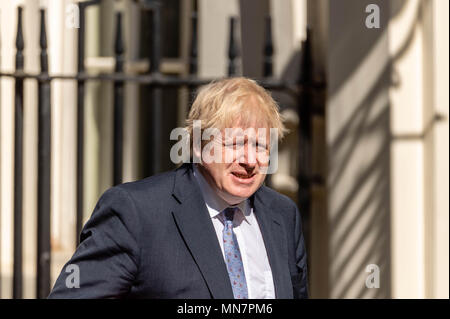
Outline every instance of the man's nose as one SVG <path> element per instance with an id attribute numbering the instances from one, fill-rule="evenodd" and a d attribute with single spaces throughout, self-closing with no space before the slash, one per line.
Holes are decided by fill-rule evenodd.
<path id="1" fill-rule="evenodd" d="M 249 144 L 246 144 L 244 148 L 241 152 L 239 160 L 240 163 L 245 165 L 247 169 L 255 168 L 256 164 L 256 149 Z"/>

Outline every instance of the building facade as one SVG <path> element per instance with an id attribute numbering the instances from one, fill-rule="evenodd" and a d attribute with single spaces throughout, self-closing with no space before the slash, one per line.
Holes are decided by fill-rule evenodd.
<path id="1" fill-rule="evenodd" d="M 448 136 L 449 87 L 448 0 L 341 0 L 169 0 L 162 4 L 162 46 L 161 73 L 176 76 L 188 76 L 193 10 L 198 14 L 198 76 L 206 79 L 227 76 L 228 59 L 229 17 L 238 17 L 236 37 L 239 44 L 238 74 L 256 78 L 263 77 L 265 34 L 265 16 L 271 16 L 273 43 L 273 77 L 295 84 L 301 74 L 300 64 L 308 36 L 312 58 L 310 71 L 313 81 L 325 84 L 325 89 L 314 95 L 311 103 L 323 109 L 323 114 L 311 114 L 309 131 L 312 143 L 308 152 L 311 174 L 319 178 L 307 188 L 311 203 L 306 216 L 311 298 L 448 298 L 449 243 L 449 165 Z M 76 247 L 77 103 L 76 81 L 52 80 L 51 193 L 51 272 L 53 281 Z M 24 72 L 39 73 L 39 8 L 46 7 L 49 63 L 49 74 L 75 74 L 77 70 L 77 0 L 0 0 L 0 70 L 2 74 L 14 72 L 16 48 L 17 6 L 23 6 Z M 114 49 L 115 12 L 122 12 L 125 68 L 129 74 L 141 74 L 151 67 L 147 58 L 151 48 L 144 38 L 148 25 L 140 7 L 144 1 L 103 1 L 86 9 L 85 68 L 88 73 L 112 72 L 115 66 Z M 86 84 L 85 95 L 83 221 L 88 219 L 100 195 L 113 184 L 113 86 L 111 82 L 92 81 Z M 14 78 L 0 75 L 0 298 L 11 298 L 13 284 L 14 160 Z M 37 84 L 32 78 L 24 80 L 23 240 L 23 298 L 36 298 L 37 176 Z M 123 182 L 147 177 L 149 156 L 146 139 L 149 133 L 148 92 L 144 86 L 127 81 L 124 94 L 123 167 Z M 271 186 L 297 201 L 302 188 L 298 181 L 299 158 L 305 154 L 298 133 L 303 127 L 297 101 L 280 92 L 274 92 L 290 132 L 280 147 L 278 172 L 271 177 Z M 170 148 L 169 129 L 182 126 L 191 98 L 191 91 L 184 88 L 162 91 L 163 149 Z M 162 170 L 173 169 L 168 153 L 161 154 Z"/>

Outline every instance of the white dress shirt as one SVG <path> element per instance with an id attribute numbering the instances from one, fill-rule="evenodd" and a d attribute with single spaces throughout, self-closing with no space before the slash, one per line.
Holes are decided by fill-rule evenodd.
<path id="1" fill-rule="evenodd" d="M 271 268 L 269 263 L 265 246 L 258 223 L 256 219 L 252 208 L 248 199 L 235 206 L 240 208 L 234 216 L 233 223 L 233 227 L 239 246 L 242 258 L 247 285 L 249 299 L 271 299 L 275 298 L 275 293 Z M 230 205 L 220 198 L 209 184 L 194 164 L 194 174 L 199 185 L 214 227 L 225 260 L 223 245 L 223 231 L 224 225 L 223 216 L 221 212 Z"/>

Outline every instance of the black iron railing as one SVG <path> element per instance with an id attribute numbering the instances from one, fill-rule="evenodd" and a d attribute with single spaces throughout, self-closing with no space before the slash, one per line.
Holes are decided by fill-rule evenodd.
<path id="1" fill-rule="evenodd" d="M 18 23 L 17 28 L 15 73 L 0 73 L 0 77 L 7 77 L 15 79 L 14 98 L 14 191 L 13 298 L 22 298 L 23 277 L 22 273 L 23 219 L 22 206 L 23 188 L 23 84 L 25 79 L 35 79 L 38 84 L 38 165 L 37 274 L 36 297 L 45 298 L 50 292 L 50 271 L 51 251 L 50 246 L 51 146 L 51 88 L 50 83 L 54 80 L 71 80 L 77 82 L 77 132 L 76 227 L 77 241 L 83 225 L 83 199 L 84 114 L 85 83 L 92 80 L 113 82 L 114 107 L 113 174 L 113 181 L 116 185 L 122 182 L 123 144 L 124 83 L 136 83 L 148 86 L 151 91 L 152 119 L 152 131 L 150 145 L 152 152 L 152 174 L 161 171 L 161 164 L 158 156 L 162 149 L 162 89 L 167 88 L 179 88 L 184 87 L 192 90 L 201 85 L 209 83 L 214 78 L 201 78 L 196 75 L 198 67 L 197 32 L 198 17 L 195 3 L 193 12 L 188 75 L 178 77 L 165 75 L 160 72 L 161 50 L 161 35 L 160 6 L 157 1 L 143 1 L 139 2 L 151 22 L 151 53 L 149 57 L 150 66 L 148 74 L 124 74 L 124 46 L 122 28 L 122 13 L 116 13 L 116 27 L 114 48 L 115 56 L 115 68 L 113 73 L 93 75 L 87 74 L 84 65 L 85 33 L 86 29 L 85 12 L 87 7 L 99 4 L 100 0 L 79 2 L 78 57 L 77 73 L 73 75 L 48 74 L 47 42 L 45 18 L 45 9 L 40 10 L 40 73 L 34 74 L 24 72 L 24 39 L 22 29 L 22 8 L 18 7 Z M 310 160 L 311 154 L 311 119 L 314 113 L 323 116 L 323 108 L 314 106 L 311 97 L 316 92 L 323 92 L 325 85 L 312 80 L 312 64 L 310 50 L 310 31 L 304 47 L 301 75 L 297 83 L 292 84 L 273 77 L 273 46 L 271 26 L 271 18 L 266 17 L 265 42 L 262 51 L 264 55 L 263 74 L 264 78 L 256 79 L 266 89 L 286 92 L 298 101 L 298 111 L 300 119 L 300 159 L 298 180 L 300 188 L 298 200 L 307 229 L 308 227 L 311 184 L 315 182 L 322 183 L 320 176 L 312 176 Z M 229 18 L 228 75 L 233 77 L 238 71 L 237 60 L 239 52 L 235 35 L 236 29 L 236 18 Z"/>

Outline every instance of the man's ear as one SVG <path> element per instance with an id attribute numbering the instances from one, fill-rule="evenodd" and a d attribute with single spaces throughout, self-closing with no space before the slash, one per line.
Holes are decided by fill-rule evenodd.
<path id="1" fill-rule="evenodd" d="M 202 162 L 201 149 L 201 143 L 193 143 L 193 148 L 192 146 L 193 152 L 193 162 L 196 163 L 200 163 Z"/>

